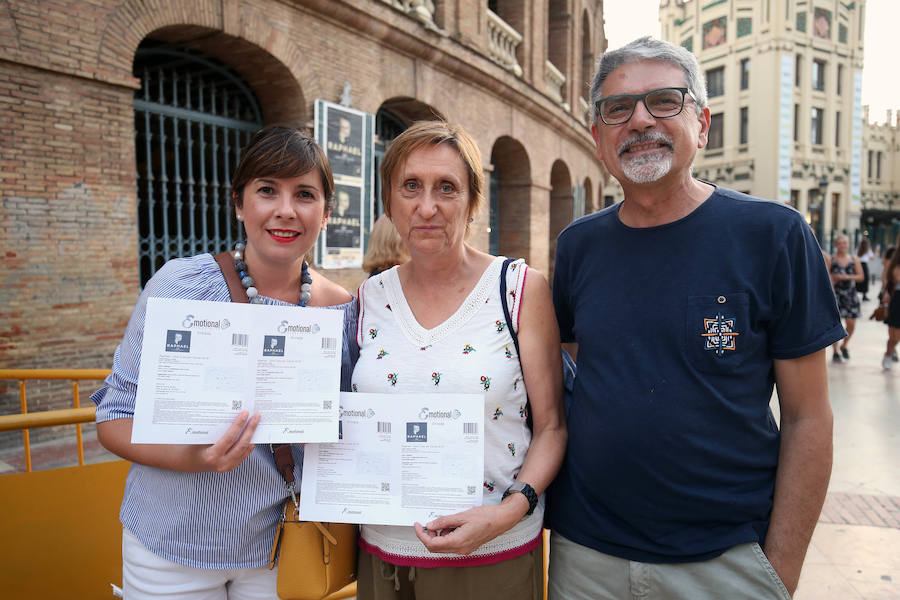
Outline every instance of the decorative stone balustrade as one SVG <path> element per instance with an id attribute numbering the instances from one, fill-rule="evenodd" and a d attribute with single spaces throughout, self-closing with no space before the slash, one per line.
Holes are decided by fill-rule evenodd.
<path id="1" fill-rule="evenodd" d="M 554 66 L 550 61 L 546 61 L 545 65 L 546 69 L 545 74 L 545 79 L 548 92 L 553 99 L 562 104 L 563 100 L 562 92 L 566 79 L 565 75 Z"/>
<path id="2" fill-rule="evenodd" d="M 385 3 L 403 12 L 412 16 L 427 25 L 434 25 L 434 18 L 435 8 L 433 0 L 381 0 Z"/>
<path id="3" fill-rule="evenodd" d="M 516 49 L 523 39 L 520 34 L 491 10 L 487 10 L 490 58 L 520 78 L 524 72 L 518 62 L 516 56 Z"/>

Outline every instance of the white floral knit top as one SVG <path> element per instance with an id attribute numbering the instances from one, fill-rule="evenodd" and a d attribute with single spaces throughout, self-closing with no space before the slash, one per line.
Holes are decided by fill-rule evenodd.
<path id="1" fill-rule="evenodd" d="M 405 299 L 396 267 L 367 279 L 359 289 L 360 311 L 357 338 L 361 351 L 352 376 L 352 391 L 398 394 L 433 393 L 479 393 L 483 395 L 485 415 L 484 505 L 499 504 L 503 492 L 515 481 L 531 441 L 531 433 L 526 423 L 526 393 L 519 361 L 501 306 L 499 279 L 504 257 L 496 257 L 487 268 L 474 288 L 455 313 L 443 323 L 431 329 L 424 329 L 416 320 Z M 543 518 L 543 501 L 542 497 L 536 510 L 509 530 L 467 556 L 430 553 L 417 538 L 412 527 L 362 525 L 360 543 L 362 548 L 390 563 L 406 566 L 470 566 L 495 563 L 527 553 L 539 544 Z M 512 321 L 517 330 L 520 304 L 528 266 L 520 259 L 510 264 L 507 270 L 507 301 Z"/>

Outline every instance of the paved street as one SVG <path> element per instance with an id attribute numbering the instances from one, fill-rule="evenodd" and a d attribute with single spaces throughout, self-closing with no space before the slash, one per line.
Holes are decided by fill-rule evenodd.
<path id="1" fill-rule="evenodd" d="M 851 360 L 839 365 L 828 361 L 830 391 L 835 418 L 835 444 L 834 467 L 826 503 L 813 538 L 795 600 L 875 600 L 900 598 L 900 434 L 900 362 L 892 371 L 884 372 L 880 364 L 886 338 L 886 326 L 866 319 L 874 308 L 874 301 L 863 305 L 864 318 L 858 322 L 857 331 L 850 343 Z M 71 439 L 52 444 L 41 444 L 33 447 L 34 469 L 44 469 L 70 464 L 75 460 L 74 427 Z M 20 450 L 0 452 L 0 474 L 24 470 L 24 461 Z M 91 427 L 86 427 L 85 444 L 86 461 L 91 462 L 109 459 L 97 443 Z"/>
<path id="2" fill-rule="evenodd" d="M 835 418 L 834 465 L 827 499 L 810 547 L 795 600 L 867 600 L 900 599 L 900 454 L 900 362 L 889 373 L 882 370 L 881 361 L 887 336 L 886 326 L 867 319 L 876 305 L 871 299 L 863 307 L 863 318 L 857 322 L 857 330 L 849 344 L 851 359 L 843 364 L 832 364 L 829 350 L 829 372 L 830 394 Z"/>

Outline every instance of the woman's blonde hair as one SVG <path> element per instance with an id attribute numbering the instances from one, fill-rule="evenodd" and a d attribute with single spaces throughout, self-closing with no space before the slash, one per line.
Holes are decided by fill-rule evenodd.
<path id="1" fill-rule="evenodd" d="M 410 257 L 406 247 L 395 227 L 390 219 L 386 214 L 382 214 L 376 221 L 371 231 L 367 250 L 363 262 L 363 269 L 368 273 L 372 274 L 386 270 L 396 265 L 407 262 Z"/>

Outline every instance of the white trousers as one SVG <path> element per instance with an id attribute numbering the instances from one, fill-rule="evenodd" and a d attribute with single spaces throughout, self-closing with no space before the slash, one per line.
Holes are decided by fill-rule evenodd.
<path id="1" fill-rule="evenodd" d="M 277 600 L 276 585 L 277 569 L 269 570 L 267 566 L 242 569 L 206 569 L 184 566 L 160 557 L 149 550 L 127 529 L 123 528 L 123 590 L 124 600 L 157 600 L 161 599 L 196 600 Z"/>

